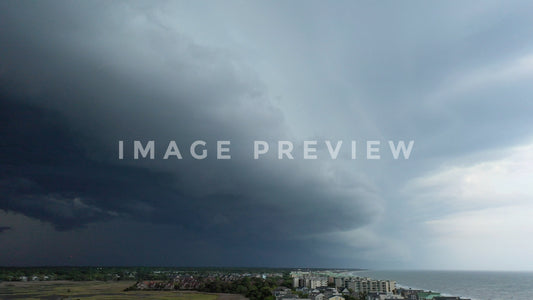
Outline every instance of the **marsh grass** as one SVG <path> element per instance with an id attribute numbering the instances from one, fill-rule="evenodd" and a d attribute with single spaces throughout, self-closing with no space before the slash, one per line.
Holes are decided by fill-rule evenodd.
<path id="1" fill-rule="evenodd" d="M 131 281 L 105 282 L 95 281 L 78 282 L 68 281 L 47 281 L 45 282 L 6 282 L 0 283 L 0 299 L 4 300 L 19 299 L 46 299 L 50 300 L 63 299 L 103 300 L 152 299 L 168 300 L 172 299 L 185 300 L 215 300 L 220 297 L 228 300 L 228 295 L 210 294 L 191 291 L 125 291 L 123 290 L 135 283 Z M 238 295 L 232 295 L 234 299 L 243 299 Z"/>

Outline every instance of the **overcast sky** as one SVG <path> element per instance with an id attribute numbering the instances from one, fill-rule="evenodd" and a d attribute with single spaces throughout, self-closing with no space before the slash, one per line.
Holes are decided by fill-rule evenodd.
<path id="1" fill-rule="evenodd" d="M 384 1 L 358 2 L 292 1 L 285 2 L 215 1 L 84 1 L 3 1 L 0 7 L 0 265 L 121 265 L 347 267 L 381 269 L 434 269 L 533 270 L 533 185 L 533 39 L 533 4 L 528 1 Z M 156 141 L 156 160 L 132 160 L 132 140 Z M 409 159 L 393 160 L 387 141 L 415 141 Z M 277 140 L 293 141 L 295 160 L 277 160 Z M 187 149 L 195 140 L 207 141 L 208 159 L 194 160 Z M 318 160 L 303 160 L 302 147 L 305 140 L 318 140 Z M 231 140 L 231 160 L 216 160 L 216 140 Z M 367 140 L 381 140 L 381 160 L 365 160 Z M 269 141 L 271 152 L 260 159 L 253 160 L 253 140 Z M 169 140 L 175 140 L 184 159 L 161 159 Z M 344 140 L 338 159 L 330 159 L 324 141 Z M 118 160 L 118 140 L 125 141 L 126 159 Z M 350 159 L 350 141 L 357 141 L 357 160 Z"/>

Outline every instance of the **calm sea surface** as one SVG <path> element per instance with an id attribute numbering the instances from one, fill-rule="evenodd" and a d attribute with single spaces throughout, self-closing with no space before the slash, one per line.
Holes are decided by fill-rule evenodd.
<path id="1" fill-rule="evenodd" d="M 466 298 L 478 300 L 484 300 L 533 299 L 533 272 L 497 272 L 475 271 L 357 271 L 351 273 L 355 276 L 359 276 L 370 277 L 376 279 L 388 279 L 397 281 L 398 285 L 415 289 L 420 289 L 436 291 L 446 295 L 460 296 Z"/>

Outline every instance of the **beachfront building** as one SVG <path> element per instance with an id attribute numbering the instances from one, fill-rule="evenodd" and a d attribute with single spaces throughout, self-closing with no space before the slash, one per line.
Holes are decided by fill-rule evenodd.
<path id="1" fill-rule="evenodd" d="M 384 293 L 392 293 L 396 288 L 396 282 L 389 280 L 377 280 L 369 278 L 361 277 L 348 277 L 344 278 L 335 278 L 335 286 L 338 288 L 346 288 L 356 293 L 362 292 L 371 293 L 381 292 Z"/>
<path id="2" fill-rule="evenodd" d="M 293 277 L 293 287 L 296 288 L 306 287 L 310 289 L 315 289 L 319 287 L 327 286 L 328 284 L 328 277 L 314 276 L 305 275 L 301 277 Z"/>

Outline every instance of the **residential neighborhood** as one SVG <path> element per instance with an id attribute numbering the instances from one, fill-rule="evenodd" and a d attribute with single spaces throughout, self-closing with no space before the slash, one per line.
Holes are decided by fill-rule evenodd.
<path id="1" fill-rule="evenodd" d="M 258 299 L 281 300 L 391 300 L 395 299 L 416 300 L 470 300 L 456 296 L 444 295 L 438 292 L 419 289 L 413 289 L 401 286 L 393 279 L 378 279 L 361 276 L 359 272 L 346 270 L 306 269 L 293 270 L 289 269 L 217 268 L 163 268 L 135 267 L 113 268 L 100 267 L 44 268 L 8 268 L 0 269 L 0 281 L 10 281 L 31 282 L 64 280 L 81 281 L 124 281 L 133 283 L 124 291 L 194 291 L 214 293 L 240 294 L 252 300 Z"/>
<path id="2" fill-rule="evenodd" d="M 406 299 L 413 300 L 470 300 L 468 299 L 451 296 L 444 296 L 437 292 L 401 288 L 397 288 L 397 283 L 393 280 L 379 280 L 366 277 L 352 276 L 347 276 L 342 273 L 338 274 L 328 274 L 328 272 L 294 271 L 290 273 L 293 280 L 293 288 L 300 294 L 307 295 L 306 299 L 315 300 L 342 300 L 355 299 L 378 300 Z M 293 294 L 285 290 L 287 294 L 279 293 L 275 294 L 277 300 L 283 300 L 294 299 Z"/>

